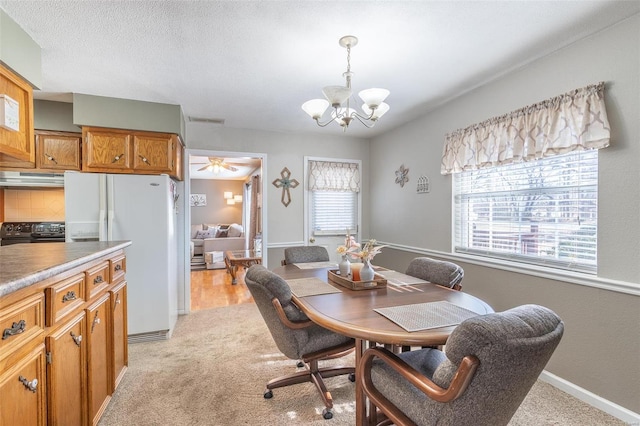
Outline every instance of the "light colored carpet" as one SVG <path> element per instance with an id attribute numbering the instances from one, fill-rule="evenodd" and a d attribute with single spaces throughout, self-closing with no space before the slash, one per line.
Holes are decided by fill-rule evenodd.
<path id="1" fill-rule="evenodd" d="M 323 406 L 312 383 L 300 384 L 274 390 L 274 397 L 267 401 L 262 395 L 267 381 L 278 376 L 287 374 L 296 368 L 295 363 L 279 353 L 255 305 L 251 303 L 199 311 L 180 317 L 173 336 L 170 340 L 129 345 L 129 368 L 98 426 L 133 425 L 141 426 L 172 425 L 178 426 L 241 425 L 315 425 L 332 426 L 353 425 L 355 421 L 353 396 L 355 385 L 344 376 L 327 379 L 327 384 L 334 398 L 334 419 L 324 420 L 321 415 Z M 545 383 L 538 381 L 510 423 L 514 426 L 554 425 L 573 426 L 623 425 L 626 424 L 588 405 Z M 354 362 L 352 355 L 341 360 L 331 360 L 332 364 Z"/>

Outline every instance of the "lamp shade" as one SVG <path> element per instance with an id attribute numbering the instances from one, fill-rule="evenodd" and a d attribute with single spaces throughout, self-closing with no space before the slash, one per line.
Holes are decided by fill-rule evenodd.
<path id="1" fill-rule="evenodd" d="M 310 116 L 314 119 L 318 120 L 317 119 L 321 118 L 324 113 L 329 106 L 330 105 L 328 101 L 324 99 L 314 99 L 306 102 L 302 105 L 302 109 Z"/>
<path id="2" fill-rule="evenodd" d="M 235 205 L 235 200 L 232 198 L 230 198 L 226 200 L 226 204 L 229 205 Z"/>
<path id="3" fill-rule="evenodd" d="M 390 93 L 389 90 L 378 88 L 372 88 L 370 89 L 366 89 L 359 92 L 359 96 L 366 105 L 370 107 L 376 107 L 383 103 L 383 102 L 387 97 Z"/>
<path id="4" fill-rule="evenodd" d="M 375 121 L 382 116 L 388 111 L 389 111 L 390 107 L 389 105 L 383 102 L 375 109 L 374 113 L 371 117 L 371 121 Z M 370 116 L 372 111 L 370 107 L 363 103 L 362 108 L 363 112 L 368 116 Z"/>
<path id="5" fill-rule="evenodd" d="M 224 191 L 223 195 L 224 197 L 224 199 L 232 199 L 233 197 L 233 193 L 230 191 Z"/>
<path id="6" fill-rule="evenodd" d="M 342 86 L 327 86 L 322 89 L 323 93 L 329 102 L 331 106 L 335 107 L 339 106 L 347 100 L 351 95 L 351 91 L 348 87 Z"/>

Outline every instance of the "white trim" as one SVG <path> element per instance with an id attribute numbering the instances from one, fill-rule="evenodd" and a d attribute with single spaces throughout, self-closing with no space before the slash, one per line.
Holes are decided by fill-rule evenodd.
<path id="1" fill-rule="evenodd" d="M 504 260 L 493 259 L 465 254 L 450 253 L 403 245 L 380 241 L 380 243 L 401 251 L 410 252 L 418 254 L 434 256 L 453 261 L 459 261 L 491 268 L 554 280 L 628 294 L 636 296 L 640 296 L 640 283 L 635 283 L 599 277 L 587 274 L 558 270 L 532 265 L 525 265 Z"/>
<path id="2" fill-rule="evenodd" d="M 271 249 L 286 248 L 296 246 L 304 246 L 305 244 L 304 240 L 302 241 L 285 242 L 275 243 L 269 243 L 266 247 L 268 248 L 266 249 Z"/>
<path id="3" fill-rule="evenodd" d="M 590 405 L 615 417 L 631 425 L 640 425 L 640 414 L 634 412 L 601 397 L 589 391 L 563 379 L 545 370 L 540 374 L 539 379 Z"/>

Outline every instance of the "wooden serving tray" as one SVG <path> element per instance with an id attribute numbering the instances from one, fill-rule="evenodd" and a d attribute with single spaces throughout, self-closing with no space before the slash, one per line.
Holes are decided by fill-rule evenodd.
<path id="1" fill-rule="evenodd" d="M 332 282 L 344 287 L 348 288 L 352 290 L 367 290 L 385 287 L 387 286 L 387 280 L 383 277 L 377 274 L 374 275 L 374 279 L 370 281 L 354 281 L 348 278 L 343 277 L 339 275 L 339 270 L 328 270 L 328 279 Z"/>

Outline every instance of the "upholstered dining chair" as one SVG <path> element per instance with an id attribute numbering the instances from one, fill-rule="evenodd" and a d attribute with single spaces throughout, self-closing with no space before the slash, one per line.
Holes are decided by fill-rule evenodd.
<path id="1" fill-rule="evenodd" d="M 381 424 L 412 425 L 507 425 L 552 355 L 563 334 L 564 326 L 560 318 L 550 309 L 536 305 L 524 305 L 503 312 L 478 316 L 464 321 L 454 330 L 448 340 L 445 352 L 435 349 L 422 349 L 396 355 L 382 348 L 374 348 L 366 350 L 358 367 L 358 377 L 365 393 L 380 412 Z"/>
<path id="2" fill-rule="evenodd" d="M 326 407 L 323 411 L 323 418 L 328 419 L 333 417 L 333 402 L 331 394 L 327 389 L 323 379 L 349 373 L 350 381 L 355 381 L 355 368 L 347 366 L 319 367 L 319 361 L 341 357 L 354 351 L 354 340 L 333 332 L 314 323 L 293 303 L 290 287 L 284 279 L 260 265 L 253 265 L 246 272 L 245 281 L 263 317 L 278 348 L 284 355 L 293 360 L 300 360 L 304 362 L 305 370 L 273 379 L 267 383 L 264 397 L 268 399 L 273 397 L 273 389 L 299 383 L 312 382 L 317 388 Z"/>
<path id="3" fill-rule="evenodd" d="M 328 252 L 326 248 L 322 246 L 297 246 L 293 247 L 285 248 L 284 252 L 285 258 L 282 262 L 282 265 L 297 263 L 322 262 L 327 262 L 330 260 Z"/>
<path id="4" fill-rule="evenodd" d="M 405 274 L 418 278 L 443 286 L 459 290 L 461 290 L 461 285 L 464 275 L 464 271 L 460 266 L 450 262 L 437 260 L 426 257 L 417 257 L 410 262 Z"/>

